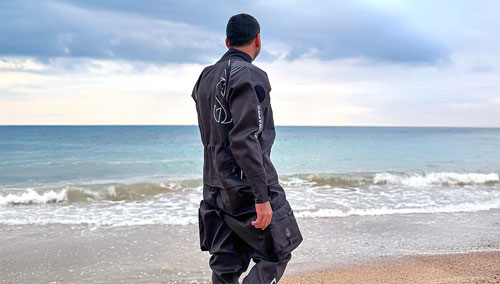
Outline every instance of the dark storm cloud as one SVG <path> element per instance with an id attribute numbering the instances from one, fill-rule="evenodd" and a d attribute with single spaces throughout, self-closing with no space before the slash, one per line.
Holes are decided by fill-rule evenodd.
<path id="1" fill-rule="evenodd" d="M 404 19 L 400 19 L 344 1 L 312 1 L 289 4 L 272 1 L 210 1 L 126 1 L 122 0 L 106 1 L 12 1 L 1 1 L 0 56 L 19 55 L 35 56 L 42 61 L 52 57 L 84 57 L 135 60 L 157 62 L 207 62 L 208 58 L 220 56 L 224 50 L 225 25 L 231 15 L 244 11 L 255 16 L 261 24 L 263 40 L 271 40 L 287 47 L 288 58 L 294 58 L 310 53 L 322 59 L 331 59 L 357 56 L 386 61 L 415 63 L 422 62 L 427 63 L 446 58 L 448 52 L 446 48 L 405 24 Z M 280 54 L 278 50 L 262 53 L 261 59 L 272 59 L 274 54 Z"/>
<path id="2" fill-rule="evenodd" d="M 35 56 L 44 61 L 51 57 L 75 57 L 112 58 L 136 60 L 182 62 L 198 61 L 211 52 L 218 49 L 217 42 L 223 40 L 222 36 L 217 36 L 202 28 L 178 22 L 157 19 L 148 17 L 135 13 L 119 13 L 98 9 L 87 9 L 60 2 L 23 1 L 18 3 L 10 2 L 1 2 L 2 20 L 5 24 L 0 27 L 1 55 L 28 55 Z"/>

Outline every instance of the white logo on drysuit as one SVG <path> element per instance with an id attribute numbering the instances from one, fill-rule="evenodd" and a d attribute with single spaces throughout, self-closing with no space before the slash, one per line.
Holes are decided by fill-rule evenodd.
<path id="1" fill-rule="evenodd" d="M 258 123 L 258 129 L 254 134 L 255 137 L 258 138 L 258 134 L 262 132 L 263 128 L 263 116 L 261 112 L 261 108 L 260 105 L 257 105 Z"/>
<path id="2" fill-rule="evenodd" d="M 216 122 L 223 124 L 227 124 L 232 122 L 232 118 L 229 118 L 228 111 L 224 106 L 219 99 L 217 95 L 215 96 L 216 102 L 213 108 L 213 115 Z M 219 81 L 216 85 L 216 92 L 219 93 L 224 98 L 226 90 L 226 79 L 224 76 L 226 76 L 226 70 L 224 70 L 224 74 L 225 75 L 220 77 Z"/>
<path id="3" fill-rule="evenodd" d="M 277 284 L 277 281 L 275 277 L 270 283 L 271 284 Z"/>

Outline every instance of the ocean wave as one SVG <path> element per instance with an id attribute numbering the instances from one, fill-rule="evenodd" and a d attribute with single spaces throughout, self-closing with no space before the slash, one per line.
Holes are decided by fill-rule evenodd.
<path id="1" fill-rule="evenodd" d="M 95 183 L 75 184 L 19 189 L 0 187 L 0 206 L 12 205 L 85 202 L 102 201 L 130 201 L 141 200 L 152 196 L 170 194 L 186 194 L 195 190 L 201 193 L 202 183 L 202 178 L 178 178 L 180 179 L 148 182 L 141 179 L 128 183 L 124 181 L 100 181 Z M 321 173 L 280 175 L 279 183 L 286 188 L 302 188 L 306 190 L 313 190 L 317 194 L 328 194 L 323 189 L 345 189 L 350 190 L 369 189 L 373 186 L 384 188 L 392 188 L 397 187 L 401 188 L 438 187 L 459 187 L 472 186 L 480 188 L 500 185 L 500 177 L 498 173 L 467 173 L 445 172 L 418 173 L 392 172 L 365 173 Z"/>
<path id="2" fill-rule="evenodd" d="M 430 186 L 457 186 L 480 185 L 490 186 L 500 184 L 500 175 L 497 173 L 466 173 L 446 172 L 414 173 L 381 172 L 377 173 L 340 173 L 304 174 L 300 174 L 284 176 L 280 176 L 282 183 L 291 186 L 320 186 L 356 188 L 365 186 L 376 185 L 397 185 L 413 187 Z"/>
<path id="3" fill-rule="evenodd" d="M 49 203 L 62 202 L 67 200 L 67 195 L 65 190 L 56 191 L 52 190 L 41 193 L 34 190 L 28 189 L 18 193 L 10 193 L 6 195 L 0 197 L 0 206 L 10 205 L 27 204 L 42 204 Z"/>
<path id="4" fill-rule="evenodd" d="M 105 201 L 135 201 L 162 194 L 171 194 L 175 192 L 179 192 L 199 190 L 197 181 L 189 180 L 173 181 L 155 183 L 146 183 L 124 184 L 117 183 L 111 184 L 68 185 L 61 188 L 41 188 L 37 189 L 29 188 L 28 189 L 4 190 L 0 193 L 0 206 L 13 205 L 45 204 L 67 202 L 67 203 L 82 202 Z"/>
<path id="5" fill-rule="evenodd" d="M 410 186 L 415 186 L 444 185 L 457 185 L 461 186 L 470 185 L 482 185 L 480 184 L 489 185 L 498 184 L 500 181 L 500 177 L 498 173 L 491 173 L 487 174 L 479 173 L 466 173 L 444 172 L 434 172 L 426 174 L 403 174 L 379 173 L 374 176 L 374 184 L 392 184 Z"/>

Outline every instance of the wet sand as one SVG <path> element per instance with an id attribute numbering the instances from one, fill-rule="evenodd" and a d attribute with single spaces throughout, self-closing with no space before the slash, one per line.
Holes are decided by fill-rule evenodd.
<path id="1" fill-rule="evenodd" d="M 433 284 L 467 284 L 472 283 L 476 284 L 495 283 L 500 283 L 500 251 L 491 251 L 487 252 L 480 252 L 445 254 L 421 255 L 414 255 L 398 257 L 391 257 L 373 261 L 372 263 L 359 265 L 350 265 L 333 269 L 320 271 L 309 273 L 298 274 L 294 276 L 286 276 L 278 283 L 289 284 L 322 283 L 339 283 L 388 284 L 412 283 Z"/>
<path id="2" fill-rule="evenodd" d="M 316 218 L 298 219 L 305 240 L 294 253 L 281 283 L 500 283 L 500 209 L 483 211 L 430 214 L 400 214 L 369 216 L 351 216 L 336 218 Z M 122 283 L 126 284 L 189 283 L 210 283 L 209 253 L 200 251 L 197 225 L 148 225 L 116 227 L 62 224 L 0 226 L 0 283 Z M 425 253 L 433 255 L 416 256 Z"/>

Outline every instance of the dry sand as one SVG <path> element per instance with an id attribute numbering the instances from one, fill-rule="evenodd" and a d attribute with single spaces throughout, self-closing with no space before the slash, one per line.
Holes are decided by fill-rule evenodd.
<path id="1" fill-rule="evenodd" d="M 359 283 L 368 284 L 373 283 L 388 284 L 405 283 L 454 284 L 458 283 L 462 284 L 469 283 L 479 284 L 490 283 L 500 283 L 500 251 L 492 251 L 488 252 L 478 252 L 454 254 L 414 255 L 375 261 L 369 264 L 355 265 L 328 270 L 282 277 L 280 284 L 291 283 L 295 284 L 316 283 Z"/>

